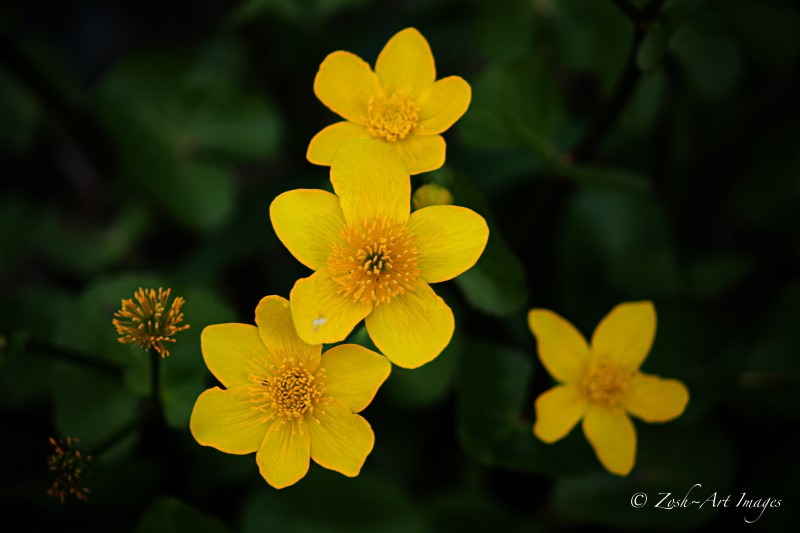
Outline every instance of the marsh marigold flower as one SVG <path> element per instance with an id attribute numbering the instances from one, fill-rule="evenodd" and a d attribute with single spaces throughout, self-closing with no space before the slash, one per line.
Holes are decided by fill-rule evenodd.
<path id="1" fill-rule="evenodd" d="M 429 284 L 453 279 L 476 263 L 487 242 L 488 228 L 483 218 L 467 208 L 451 205 L 426 207 L 410 214 L 410 180 L 405 166 L 391 149 L 378 141 L 357 141 L 342 146 L 331 164 L 331 180 L 335 194 L 320 190 L 293 190 L 280 195 L 271 203 L 270 216 L 277 236 L 298 260 L 315 271 L 311 276 L 296 282 L 290 296 L 293 319 L 300 339 L 312 344 L 331 343 L 343 340 L 361 320 L 366 318 L 366 327 L 373 342 L 394 363 L 405 368 L 415 368 L 435 358 L 448 345 L 454 329 L 453 314 L 445 302 L 434 293 Z"/>
<path id="2" fill-rule="evenodd" d="M 594 331 L 590 347 L 584 338 L 571 324 L 555 313 L 542 309 L 531 310 L 528 316 L 529 326 L 537 340 L 539 357 L 548 372 L 561 383 L 538 397 L 535 404 L 536 419 L 533 431 L 538 438 L 549 444 L 562 439 L 581 419 L 583 431 L 601 463 L 610 472 L 625 477 L 634 466 L 636 450 L 636 433 L 629 414 L 647 422 L 665 422 L 682 415 L 689 398 L 688 390 L 682 382 L 674 379 L 665 379 L 641 372 L 639 368 L 650 352 L 656 329 L 656 314 L 651 301 L 618 304 L 600 323 Z"/>
<path id="3" fill-rule="evenodd" d="M 442 166 L 445 160 L 446 143 L 440 134 L 454 124 L 467 111 L 471 98 L 471 89 L 468 83 L 458 76 L 450 76 L 437 81 L 434 59 L 427 41 L 415 28 L 407 28 L 394 35 L 379 54 L 374 72 L 367 63 L 354 54 L 343 51 L 333 52 L 324 59 L 314 81 L 314 92 L 321 102 L 346 120 L 327 126 L 311 140 L 307 154 L 309 162 L 320 165 L 330 165 L 337 150 L 346 142 L 355 139 L 378 139 L 395 149 L 412 175 L 433 170 Z"/>
<path id="4" fill-rule="evenodd" d="M 190 420 L 190 431 L 199 443 L 233 455 L 255 453 L 260 473 L 270 485 L 280 489 L 293 484 L 306 475 L 311 459 L 322 466 L 351 477 L 358 474 L 374 443 L 374 434 L 368 422 L 357 413 L 367 407 L 390 372 L 391 364 L 381 355 L 357 345 L 339 345 L 321 355 L 321 346 L 304 343 L 296 334 L 287 300 L 276 295 L 262 298 L 256 310 L 256 326 L 241 324 L 223 324 L 206 327 L 201 334 L 202 353 L 208 368 L 227 389 L 215 387 L 206 391 L 197 399 Z"/>
<path id="5" fill-rule="evenodd" d="M 163 357 L 169 356 L 169 352 L 165 346 L 165 342 L 177 342 L 171 337 L 176 333 L 190 328 L 188 324 L 178 326 L 183 320 L 183 314 L 180 310 L 185 301 L 182 297 L 176 297 L 168 309 L 168 305 L 171 289 L 144 289 L 140 288 L 135 294 L 135 300 L 131 299 L 122 300 L 122 306 L 120 310 L 116 311 L 112 322 L 121 336 L 117 340 L 122 343 L 132 343 L 144 348 L 153 348 Z"/>

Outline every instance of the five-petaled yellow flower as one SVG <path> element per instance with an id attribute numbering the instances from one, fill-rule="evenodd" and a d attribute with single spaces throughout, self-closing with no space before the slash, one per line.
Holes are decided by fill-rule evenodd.
<path id="1" fill-rule="evenodd" d="M 287 300 L 277 296 L 266 296 L 256 308 L 256 326 L 242 324 L 222 324 L 206 327 L 201 336 L 202 352 L 208 368 L 227 389 L 211 388 L 199 396 L 193 409 L 190 425 L 193 436 L 199 443 L 232 454 L 248 454 L 257 451 L 256 460 L 262 475 L 271 486 L 281 488 L 294 484 L 306 474 L 311 458 L 322 466 L 352 477 L 358 474 L 374 443 L 374 434 L 368 422 L 357 413 L 367 406 L 390 373 L 391 365 L 383 356 L 357 345 L 339 345 L 321 355 L 321 346 L 305 344 L 295 333 Z"/>
<path id="2" fill-rule="evenodd" d="M 415 28 L 407 28 L 394 35 L 379 54 L 374 73 L 367 63 L 352 53 L 340 51 L 328 55 L 321 65 L 314 82 L 314 92 L 321 102 L 346 120 L 326 127 L 313 138 L 308 148 L 307 157 L 310 163 L 329 166 L 337 150 L 346 142 L 355 139 L 379 139 L 394 148 L 406 165 L 411 175 L 438 169 L 444 164 L 446 146 L 441 134 L 456 122 L 466 111 L 471 99 L 471 89 L 468 83 L 458 76 L 450 76 L 437 81 L 434 59 L 427 41 Z"/>
<path id="3" fill-rule="evenodd" d="M 552 443 L 564 437 L 581 419 L 584 433 L 601 463 L 610 472 L 625 477 L 634 466 L 636 450 L 636 433 L 629 414 L 648 422 L 665 422 L 682 415 L 689 398 L 688 390 L 681 381 L 666 379 L 640 372 L 639 368 L 649 353 L 656 331 L 656 314 L 651 301 L 624 303 L 617 306 L 597 325 L 589 347 L 585 339 L 571 324 L 555 313 L 542 309 L 530 310 L 528 317 L 529 325 L 537 340 L 539 356 L 546 369 L 560 384 L 539 396 L 535 403 L 536 420 L 533 430 L 536 436 L 546 443 Z"/>
<path id="4" fill-rule="evenodd" d="M 450 205 L 436 205 L 410 212 L 410 181 L 406 167 L 389 147 L 377 141 L 354 140 L 343 146 L 332 161 L 331 180 L 335 194 L 320 190 L 293 190 L 280 195 L 271 203 L 270 216 L 277 236 L 297 259 L 316 272 L 296 282 L 290 296 L 293 319 L 300 339 L 312 344 L 342 341 L 363 318 L 372 341 L 394 363 L 405 368 L 415 368 L 435 358 L 448 345 L 454 329 L 453 314 L 445 302 L 434 293 L 429 284 L 452 279 L 473 266 L 483 251 L 488 238 L 488 228 L 483 218 L 467 208 Z"/>

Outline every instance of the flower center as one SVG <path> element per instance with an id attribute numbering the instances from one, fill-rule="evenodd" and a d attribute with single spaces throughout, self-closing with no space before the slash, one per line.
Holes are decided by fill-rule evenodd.
<path id="1" fill-rule="evenodd" d="M 324 391 L 323 376 L 320 372 L 313 374 L 301 363 L 296 358 L 288 358 L 278 367 L 271 367 L 271 375 L 265 377 L 260 375 L 251 375 L 251 380 L 257 384 L 254 391 L 255 401 L 265 407 L 269 406 L 274 411 L 275 415 L 287 421 L 301 418 L 307 413 L 313 413 L 315 406 L 319 403 Z"/>
<path id="2" fill-rule="evenodd" d="M 396 93 L 390 96 L 371 96 L 368 106 L 368 119 L 367 128 L 370 134 L 376 137 L 384 138 L 388 141 L 394 141 L 405 138 L 414 128 L 417 124 L 418 118 L 418 109 L 412 97 L 402 93 Z"/>
<path id="3" fill-rule="evenodd" d="M 373 302 L 377 304 L 389 302 L 392 298 L 412 289 L 412 283 L 420 276 L 418 252 L 412 235 L 407 229 L 404 223 L 399 223 L 382 218 L 377 218 L 359 225 L 349 224 L 344 227 L 340 235 L 345 244 L 336 244 L 332 247 L 327 265 L 333 279 L 341 286 L 340 293 L 362 303 Z"/>
<path id="4" fill-rule="evenodd" d="M 619 404 L 628 385 L 633 375 L 632 371 L 620 368 L 605 360 L 592 362 L 580 381 L 581 390 L 584 396 L 592 402 L 608 407 L 612 407 Z"/>

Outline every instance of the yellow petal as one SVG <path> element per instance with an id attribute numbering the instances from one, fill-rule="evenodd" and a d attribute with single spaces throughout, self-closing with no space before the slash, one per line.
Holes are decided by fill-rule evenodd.
<path id="1" fill-rule="evenodd" d="M 389 361 L 383 356 L 358 345 L 350 344 L 335 346 L 322 356 L 321 366 L 326 372 L 324 380 L 326 394 L 342 402 L 353 412 L 359 412 L 368 406 L 374 397 L 382 383 L 388 378 L 391 368 Z"/>
<path id="2" fill-rule="evenodd" d="M 230 323 L 207 326 L 201 334 L 201 349 L 206 365 L 215 377 L 228 388 L 250 383 L 249 376 L 255 368 L 263 368 L 264 362 L 268 360 L 268 350 L 264 345 L 255 326 L 245 324 Z"/>
<path id="3" fill-rule="evenodd" d="M 606 356 L 619 365 L 633 370 L 637 369 L 646 358 L 651 348 L 654 339 L 656 328 L 656 314 L 652 302 L 648 301 L 623 303 L 614 307 L 609 313 L 599 324 L 593 334 L 591 343 L 594 356 L 599 357 Z"/>
<path id="4" fill-rule="evenodd" d="M 314 415 L 320 423 L 309 422 L 307 426 L 311 434 L 311 456 L 315 462 L 324 467 L 341 473 L 350 477 L 358 475 L 374 444 L 374 434 L 368 422 L 362 416 L 352 413 L 341 401 L 333 400 L 323 406 L 319 410 L 315 409 Z"/>
<path id="5" fill-rule="evenodd" d="M 394 148 L 407 167 L 409 174 L 413 175 L 438 169 L 445 163 L 446 144 L 443 138 L 439 135 L 431 135 L 423 136 L 412 133 L 404 139 L 393 142 L 389 145 Z"/>
<path id="6" fill-rule="evenodd" d="M 386 92 L 390 95 L 401 91 L 415 97 L 419 95 L 434 83 L 436 75 L 434 59 L 430 48 L 425 38 L 415 28 L 407 28 L 394 35 L 387 43 L 379 54 L 375 67 L 375 71 L 382 86 L 386 87 Z"/>
<path id="7" fill-rule="evenodd" d="M 633 379 L 626 390 L 626 394 L 623 400 L 623 405 L 630 413 L 647 422 L 665 422 L 676 418 L 682 414 L 689 400 L 689 391 L 683 383 L 674 379 L 665 379 L 648 374 L 638 373 Z"/>
<path id="8" fill-rule="evenodd" d="M 586 414 L 582 425 L 585 436 L 593 448 L 600 462 L 609 472 L 622 476 L 626 476 L 634 466 L 636 451 L 636 434 L 633 424 L 627 415 L 620 410 L 612 410 L 596 405 L 591 405 Z"/>
<path id="9" fill-rule="evenodd" d="M 326 269 L 322 269 L 307 278 L 301 279 L 296 282 L 290 294 L 290 306 L 295 327 L 300 338 L 309 344 L 335 343 L 343 340 L 352 330 L 372 309 L 372 304 L 354 300 L 339 293 L 341 287 L 333 280 Z"/>
<path id="10" fill-rule="evenodd" d="M 473 266 L 483 252 L 489 236 L 489 230 L 484 218 L 471 210 L 463 207 L 448 205 L 440 205 L 427 207 L 414 212 L 409 216 L 408 229 L 415 237 L 415 243 L 419 253 L 419 262 L 422 278 L 429 283 L 441 282 L 454 278 Z"/>
<path id="11" fill-rule="evenodd" d="M 210 446 L 229 454 L 246 454 L 254 452 L 259 448 L 266 435 L 271 423 L 269 412 L 253 409 L 252 395 L 249 385 L 242 385 L 225 391 L 217 387 L 205 391 L 198 398 L 191 413 L 190 430 L 196 441 L 202 445 Z"/>
<path id="12" fill-rule="evenodd" d="M 348 222 L 359 223 L 381 217 L 396 221 L 405 222 L 408 218 L 410 207 L 410 183 L 408 171 L 396 153 L 385 143 L 375 140 L 353 140 L 341 147 L 332 160 L 330 178 L 334 189 L 339 198 L 344 217 Z"/>
<path id="13" fill-rule="evenodd" d="M 416 368 L 434 359 L 449 343 L 454 330 L 454 318 L 452 312 L 445 302 L 422 280 L 418 280 L 413 286 L 413 290 L 394 297 L 389 302 L 378 305 L 366 319 L 366 324 L 369 335 L 375 344 L 394 364 L 406 368 Z"/>
<path id="14" fill-rule="evenodd" d="M 314 91 L 319 100 L 331 110 L 349 121 L 359 124 L 366 124 L 368 107 L 371 96 L 382 94 L 382 90 L 377 78 L 367 63 L 357 56 L 351 53 L 343 51 L 338 51 L 328 55 L 321 65 L 314 81 Z"/>
<path id="15" fill-rule="evenodd" d="M 533 429 L 535 435 L 541 440 L 547 443 L 553 443 L 566 436 L 575 425 L 584 415 L 588 407 L 588 401 L 581 395 L 577 386 L 567 385 L 561 385 L 550 389 L 538 397 L 535 403 L 536 419 Z"/>
<path id="16" fill-rule="evenodd" d="M 343 121 L 328 126 L 315 135 L 310 142 L 307 152 L 307 157 L 308 161 L 314 164 L 326 166 L 330 166 L 335 154 L 343 144 L 354 139 L 370 139 L 372 138 L 364 126 L 349 122 Z"/>
<path id="17" fill-rule="evenodd" d="M 309 424 L 297 421 L 293 423 L 276 420 L 271 427 L 257 453 L 256 458 L 260 473 L 269 484 L 277 489 L 292 485 L 305 476 L 308 470 L 310 461 L 310 439 Z"/>
<path id="18" fill-rule="evenodd" d="M 267 296 L 260 301 L 256 309 L 256 323 L 263 343 L 269 349 L 272 362 L 279 366 L 287 356 L 299 357 L 306 368 L 311 372 L 315 372 L 319 365 L 322 346 L 308 344 L 302 341 L 296 333 L 288 301 L 280 296 Z"/>
<path id="19" fill-rule="evenodd" d="M 580 379 L 588 364 L 589 350 L 584 338 L 570 323 L 554 312 L 544 309 L 532 309 L 528 315 L 528 324 L 537 341 L 539 358 L 552 377 L 561 382 L 574 382 Z"/>
<path id="20" fill-rule="evenodd" d="M 419 121 L 413 133 L 421 135 L 428 135 L 442 133 L 452 126 L 466 111 L 471 101 L 471 86 L 459 76 L 451 76 L 437 81 L 432 86 L 422 93 L 416 102 L 419 109 Z"/>
<path id="21" fill-rule="evenodd" d="M 344 216 L 339 205 L 339 199 L 333 194 L 320 190 L 298 189 L 283 193 L 274 199 L 270 206 L 270 218 L 274 229 L 278 237 L 284 245 L 301 263 L 314 270 L 318 270 L 326 265 L 332 244 L 341 242 L 340 233 L 345 224 Z"/>

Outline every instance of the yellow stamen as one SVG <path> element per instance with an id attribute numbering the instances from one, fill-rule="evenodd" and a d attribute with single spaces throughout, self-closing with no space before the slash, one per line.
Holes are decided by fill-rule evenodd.
<path id="1" fill-rule="evenodd" d="M 179 312 L 185 301 L 182 297 L 176 297 L 167 311 L 167 305 L 171 290 L 159 288 L 157 294 L 154 289 L 139 289 L 135 294 L 136 303 L 131 299 L 122 300 L 122 308 L 115 312 L 112 322 L 121 336 L 117 340 L 122 343 L 133 343 L 144 348 L 152 347 L 163 357 L 169 356 L 169 352 L 164 345 L 165 342 L 176 342 L 172 337 L 175 333 L 188 329 L 190 325 L 177 326 L 183 319 L 183 313 Z"/>
<path id="2" fill-rule="evenodd" d="M 404 138 L 416 127 L 419 116 L 419 111 L 412 97 L 401 92 L 388 96 L 371 96 L 368 106 L 368 116 L 367 129 L 371 135 L 393 142 Z"/>
<path id="3" fill-rule="evenodd" d="M 344 227 L 340 235 L 345 244 L 333 246 L 328 259 L 327 265 L 333 279 L 341 285 L 340 293 L 363 303 L 372 302 L 376 305 L 389 302 L 392 298 L 412 289 L 412 284 L 420 276 L 418 253 L 413 237 L 404 224 L 381 218 L 377 218 L 359 225 L 349 224 Z"/>
<path id="4" fill-rule="evenodd" d="M 262 369 L 256 371 L 250 375 L 250 381 L 255 384 L 252 389 L 253 401 L 258 404 L 255 408 L 272 413 L 265 421 L 278 416 L 283 422 L 291 422 L 294 428 L 294 422 L 302 422 L 305 415 L 312 415 L 319 404 L 325 402 L 323 395 L 325 391 L 324 384 L 325 373 L 321 368 L 313 372 L 309 370 L 298 356 L 285 357 L 279 366 L 271 365 L 265 362 Z"/>
<path id="5" fill-rule="evenodd" d="M 593 403 L 608 407 L 616 407 L 622 399 L 629 383 L 634 375 L 633 371 L 616 366 L 606 360 L 602 359 L 591 363 L 580 381 L 581 390 L 584 396 Z"/>

